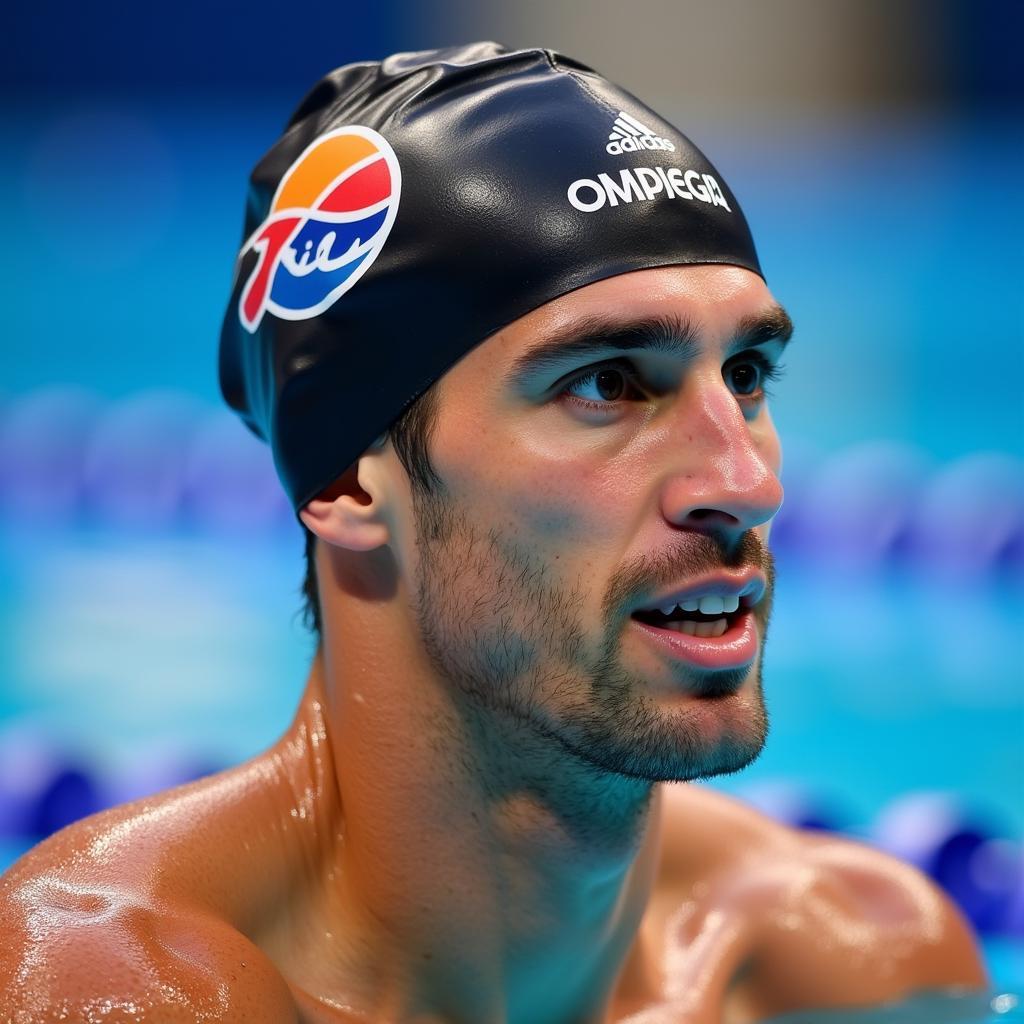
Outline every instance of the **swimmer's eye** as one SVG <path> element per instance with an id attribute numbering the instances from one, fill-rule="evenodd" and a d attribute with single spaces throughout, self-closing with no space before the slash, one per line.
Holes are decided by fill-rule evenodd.
<path id="1" fill-rule="evenodd" d="M 642 397 L 642 392 L 636 387 L 639 375 L 632 363 L 623 360 L 588 369 L 570 379 L 560 393 L 567 396 L 576 404 L 595 409 L 607 409 L 623 399 L 623 394 L 630 388 Z M 774 364 L 760 352 L 749 352 L 726 368 L 726 377 L 731 379 L 738 396 L 749 404 L 756 404 L 770 397 L 773 393 L 766 384 L 781 378 L 785 369 L 779 364 Z M 588 397 L 578 397 L 574 393 L 587 388 L 598 400 Z"/>
<path id="2" fill-rule="evenodd" d="M 567 395 L 577 404 L 596 409 L 603 409 L 620 401 L 627 388 L 631 388 L 643 397 L 636 385 L 637 373 L 632 364 L 627 361 L 622 361 L 592 368 L 572 378 L 562 389 L 561 394 Z M 595 401 L 584 398 L 574 397 L 572 393 L 581 388 L 589 388 L 601 401 Z"/>
<path id="3" fill-rule="evenodd" d="M 755 402 L 761 402 L 771 397 L 775 392 L 766 385 L 777 380 L 784 376 L 785 370 L 781 364 L 774 364 L 760 352 L 750 352 L 743 355 L 727 368 L 726 374 L 732 376 L 740 397 Z M 752 391 L 743 390 L 752 383 L 750 374 L 742 371 L 746 371 L 755 366 L 758 372 L 755 378 L 756 388 Z"/>

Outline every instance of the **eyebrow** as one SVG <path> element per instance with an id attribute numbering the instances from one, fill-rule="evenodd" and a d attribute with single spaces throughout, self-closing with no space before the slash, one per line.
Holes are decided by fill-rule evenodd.
<path id="1" fill-rule="evenodd" d="M 588 316 L 577 319 L 516 358 L 505 378 L 506 385 L 512 388 L 523 387 L 527 379 L 570 362 L 601 355 L 611 350 L 633 351 L 644 350 L 671 355 L 683 360 L 691 359 L 699 347 L 700 333 L 695 324 L 683 316 L 673 314 L 627 321 L 598 316 Z M 793 323 L 782 306 L 774 305 L 758 313 L 746 315 L 738 321 L 731 347 L 757 345 L 778 340 L 788 345 L 793 333 Z"/>

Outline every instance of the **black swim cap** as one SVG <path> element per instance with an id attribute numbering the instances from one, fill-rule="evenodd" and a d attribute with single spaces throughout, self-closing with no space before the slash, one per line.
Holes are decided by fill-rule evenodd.
<path id="1" fill-rule="evenodd" d="M 221 335 L 219 370 L 221 393 L 252 431 L 270 443 L 277 470 L 296 512 L 338 478 L 407 407 L 463 355 L 505 325 L 555 297 L 598 280 L 633 270 L 677 264 L 726 263 L 761 272 L 748 226 L 733 194 L 715 169 L 687 138 L 642 103 L 576 60 L 542 48 L 514 51 L 486 42 L 348 65 L 325 76 L 300 103 L 282 136 L 252 172 L 243 242 Z"/>

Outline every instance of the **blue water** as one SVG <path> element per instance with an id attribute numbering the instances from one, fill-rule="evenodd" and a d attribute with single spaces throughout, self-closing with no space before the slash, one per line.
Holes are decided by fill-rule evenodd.
<path id="1" fill-rule="evenodd" d="M 168 536 L 125 530 L 36 531 L 24 528 L 0 534 L 0 732 L 21 727 L 46 734 L 107 777 L 131 776 L 165 752 L 183 752 L 222 766 L 241 762 L 274 741 L 290 720 L 306 677 L 313 644 L 298 619 L 302 559 L 300 538 L 285 528 L 248 537 L 183 530 Z M 873 825 L 891 802 L 917 790 L 945 791 L 986 812 L 994 835 L 1018 842 L 1024 828 L 1020 789 L 1021 694 L 1015 643 L 1022 610 L 1019 590 L 995 584 L 945 591 L 933 581 L 825 576 L 780 558 L 775 607 L 765 658 L 765 688 L 772 724 L 767 746 L 759 759 L 739 775 L 717 779 L 708 784 L 741 797 L 777 781 L 809 783 L 838 828 L 870 841 Z M 985 956 L 994 984 L 1024 990 L 1024 946 L 1008 938 L 985 936 Z M 961 657 L 950 633 L 935 629 L 935 619 L 955 604 L 959 621 L 984 625 L 984 642 Z M 23 841 L 0 842 L 0 867 L 25 850 Z"/>
<path id="2" fill-rule="evenodd" d="M 103 765 L 113 765 L 166 741 L 208 750 L 226 763 L 241 761 L 272 743 L 289 721 L 306 678 L 313 645 L 298 619 L 298 591 L 304 567 L 298 530 L 241 538 L 183 533 L 155 537 L 127 531 L 0 532 L 0 723 L 29 720 L 84 748 Z M 1024 607 L 1021 591 L 992 584 L 966 592 L 961 586 L 911 578 L 883 580 L 813 574 L 779 561 L 774 613 L 765 654 L 765 690 L 772 722 L 768 745 L 746 772 L 714 781 L 725 791 L 741 792 L 755 782 L 779 777 L 805 779 L 830 797 L 837 823 L 851 830 L 864 827 L 893 799 L 910 790 L 951 790 L 984 809 L 1007 838 L 1024 837 L 1022 714 L 1019 625 Z M 935 628 L 955 604 L 957 622 L 968 624 L 976 643 L 961 649 L 958 631 Z"/>
<path id="3" fill-rule="evenodd" d="M 981 993 L 932 992 L 880 1007 L 856 1010 L 809 1010 L 771 1018 L 771 1024 L 872 1024 L 995 1024 L 999 1022 L 1024 1020 L 1021 996 L 1016 992 L 993 990 Z"/>
<path id="4" fill-rule="evenodd" d="M 883 513 L 916 494 L 852 458 L 838 475 L 860 472 L 852 487 L 816 497 L 800 478 L 801 452 L 825 459 L 871 440 L 907 445 L 935 470 L 978 452 L 1024 455 L 1024 409 L 1014 384 L 1024 322 L 1022 146 L 1016 126 L 875 119 L 859 124 L 768 124 L 722 136 L 714 123 L 691 130 L 743 200 L 771 286 L 798 324 L 774 407 L 788 468 L 787 500 L 834 554 L 853 536 L 861 562 L 887 526 Z M 169 386 L 216 404 L 216 338 L 242 228 L 244 185 L 250 167 L 275 137 L 291 102 L 157 102 L 121 96 L 29 104 L 7 111 L 0 165 L 12 259 L 7 267 L 9 344 L 0 346 L 0 416 L 24 394 L 57 383 L 91 389 L 105 401 Z M 32 524 L 0 520 L 0 735 L 21 731 L 45 737 L 105 778 L 124 781 L 160 758 L 235 764 L 269 745 L 287 724 L 301 692 L 313 646 L 297 619 L 302 561 L 298 531 L 243 529 L 138 531 L 127 525 Z M 992 835 L 1018 845 L 1024 835 L 1024 593 L 1019 576 L 956 582 L 897 572 L 859 574 L 820 559 L 780 558 L 775 613 L 765 659 L 765 689 L 772 721 L 768 745 L 755 765 L 710 785 L 752 799 L 757 785 L 780 782 L 805 787 L 836 826 L 867 839 L 886 808 L 909 793 L 940 790 L 986 819 Z M 985 935 L 984 953 L 996 991 L 987 995 L 923 997 L 861 1014 L 817 1011 L 778 1020 L 925 1024 L 1020 1019 L 1019 1008 L 992 1009 L 992 998 L 1024 991 L 1024 946 L 1007 936 Z M 939 526 L 958 520 L 966 537 L 983 541 L 1006 525 L 996 490 L 973 497 L 954 475 L 932 511 Z M 24 850 L 24 841 L 0 837 L 0 869 Z M 57 506 L 62 474 L 42 491 Z M 847 513 L 872 497 L 859 521 Z"/>

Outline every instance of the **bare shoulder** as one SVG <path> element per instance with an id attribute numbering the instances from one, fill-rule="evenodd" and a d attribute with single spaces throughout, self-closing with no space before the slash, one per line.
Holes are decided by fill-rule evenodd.
<path id="1" fill-rule="evenodd" d="M 3 1020 L 39 1024 L 53 1020 L 81 1024 L 99 1019 L 191 1024 L 198 1020 L 211 1023 L 241 1020 L 279 1024 L 297 1020 L 296 1010 L 284 981 L 264 954 L 229 924 L 183 907 L 154 905 L 126 886 L 100 882 L 83 874 L 23 874 L 16 880 L 0 879 L 0 1005 L 11 1015 Z"/>
<path id="2" fill-rule="evenodd" d="M 831 887 L 836 925 L 826 932 L 822 921 L 822 934 L 831 940 L 846 919 L 860 927 L 861 944 L 856 943 L 857 933 L 852 931 L 849 946 L 861 950 L 864 958 L 884 961 L 891 983 L 903 990 L 909 985 L 916 989 L 957 987 L 982 988 L 991 984 L 981 956 L 976 935 L 966 917 L 946 892 L 917 867 L 857 839 L 818 833 L 801 834 L 807 873 Z"/>
<path id="3" fill-rule="evenodd" d="M 297 1020 L 297 1012 L 286 983 L 268 957 L 238 929 L 200 900 L 204 882 L 215 872 L 208 852 L 197 846 L 184 821 L 198 817 L 188 794 L 204 794 L 199 783 L 188 789 L 104 811 L 62 830 L 22 857 L 0 879 L 0 1006 L 10 1013 L 1 1023 L 40 1024 L 54 1020 L 75 1024 L 100 1019 L 185 1024 L 247 1021 L 286 1024 Z M 205 873 L 184 861 L 205 857 Z"/>
<path id="4" fill-rule="evenodd" d="M 667 880 L 676 879 L 687 884 L 697 878 L 706 879 L 709 874 L 736 871 L 744 861 L 769 856 L 783 857 L 796 853 L 800 847 L 800 837 L 795 831 L 780 824 L 742 800 L 702 784 L 685 783 L 662 785 L 663 868 Z"/>
<path id="5" fill-rule="evenodd" d="M 688 860 L 681 846 L 703 826 L 704 834 L 698 840 L 703 917 L 711 912 L 734 922 L 744 936 L 743 977 L 734 979 L 730 989 L 735 1019 L 754 1021 L 803 1008 L 872 1005 L 931 989 L 977 989 L 991 986 L 973 932 L 961 911 L 941 888 L 913 866 L 853 838 L 794 829 L 772 820 L 744 802 L 706 787 L 689 785 L 666 803 L 666 822 L 673 821 L 665 857 L 679 866 Z"/>

